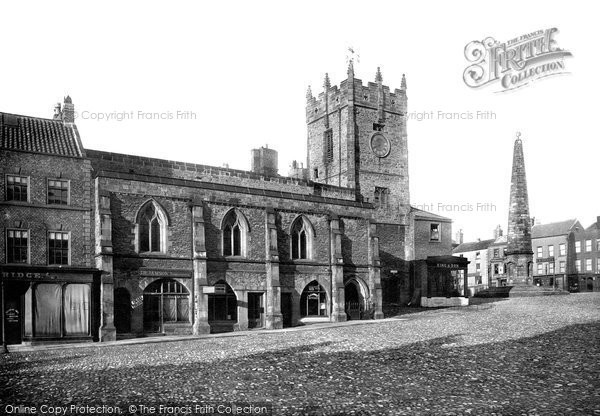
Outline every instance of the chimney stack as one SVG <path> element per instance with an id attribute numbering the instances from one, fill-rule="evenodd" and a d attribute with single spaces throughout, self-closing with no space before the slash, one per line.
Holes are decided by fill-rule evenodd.
<path id="1" fill-rule="evenodd" d="M 498 239 L 499 237 L 503 236 L 503 231 L 501 227 L 501 225 L 497 225 L 497 226 L 494 231 L 494 239 Z"/>
<path id="2" fill-rule="evenodd" d="M 65 124 L 70 123 L 74 123 L 75 121 L 75 112 L 71 97 L 68 94 L 64 99 L 64 101 L 61 116 L 62 119 Z M 56 111 L 56 107 L 55 106 L 55 111 Z M 56 116 L 56 112 L 55 113 Z"/>
<path id="3" fill-rule="evenodd" d="M 464 240 L 463 230 L 461 228 L 460 230 L 456 232 L 456 236 L 455 237 L 456 243 L 461 244 L 463 244 Z"/>

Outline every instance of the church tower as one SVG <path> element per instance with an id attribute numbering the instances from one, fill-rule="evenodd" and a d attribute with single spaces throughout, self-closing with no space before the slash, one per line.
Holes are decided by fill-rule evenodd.
<path id="1" fill-rule="evenodd" d="M 517 133 L 517 137 L 514 144 L 514 149 L 512 171 L 507 238 L 508 242 L 506 254 L 509 269 L 508 284 L 517 286 L 526 285 L 533 285 L 532 273 L 533 255 L 531 237 L 531 222 L 529 211 L 527 185 L 522 141 L 520 138 L 520 133 Z"/>
<path id="2" fill-rule="evenodd" d="M 406 115 L 407 107 L 406 80 L 403 74 L 400 88 L 392 92 L 389 87 L 384 85 L 381 70 L 377 69 L 374 81 L 364 86 L 361 80 L 355 77 L 353 61 L 349 62 L 346 80 L 339 85 L 332 86 L 327 73 L 321 90 L 315 98 L 310 87 L 307 93 L 306 115 L 308 135 L 308 168 L 309 178 L 318 183 L 354 189 L 357 201 L 372 202 L 378 210 L 377 217 L 394 222 L 404 222 L 409 211 L 409 190 Z"/>

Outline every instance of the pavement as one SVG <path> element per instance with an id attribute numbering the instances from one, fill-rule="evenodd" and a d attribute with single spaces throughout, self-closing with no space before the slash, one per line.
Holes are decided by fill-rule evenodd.
<path id="1" fill-rule="evenodd" d="M 248 405 L 248 409 L 266 408 L 269 412 L 253 414 L 301 415 L 600 415 L 600 293 L 584 293 L 565 296 L 508 299 L 472 307 L 429 310 L 403 315 L 396 319 L 313 325 L 282 330 L 265 330 L 172 339 L 139 339 L 23 351 L 0 356 L 0 413 L 37 406 L 69 407 L 76 406 L 111 406 L 122 414 L 223 414 L 199 410 L 212 406 Z"/>

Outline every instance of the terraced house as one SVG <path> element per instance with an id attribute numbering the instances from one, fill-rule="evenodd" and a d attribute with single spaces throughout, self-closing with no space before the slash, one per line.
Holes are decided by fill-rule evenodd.
<path id="1" fill-rule="evenodd" d="M 15 311 L 5 326 L 13 342 L 81 337 L 103 340 L 154 333 L 185 334 L 293 326 L 305 320 L 343 321 L 347 319 L 382 318 L 383 300 L 406 303 L 414 296 L 417 278 L 411 274 L 411 260 L 451 254 L 451 220 L 412 208 L 409 201 L 408 158 L 406 123 L 406 82 L 393 92 L 383 84 L 380 71 L 366 87 L 355 76 L 350 62 L 347 79 L 333 88 L 327 76 L 320 94 L 307 93 L 306 113 L 309 146 L 305 169 L 295 162 L 290 177 L 279 176 L 276 151 L 266 148 L 252 150 L 252 171 L 247 171 L 83 149 L 72 115 L 74 110 L 70 97 L 57 109 L 53 120 L 1 114 L 3 234 L 0 266 L 6 287 L 5 304 Z"/>

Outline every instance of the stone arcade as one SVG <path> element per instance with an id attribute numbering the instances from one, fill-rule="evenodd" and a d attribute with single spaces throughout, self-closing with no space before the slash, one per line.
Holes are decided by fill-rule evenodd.
<path id="1" fill-rule="evenodd" d="M 257 328 L 280 328 L 311 320 L 340 321 L 383 317 L 382 301 L 409 303 L 415 287 L 409 261 L 451 254 L 451 220 L 410 207 L 406 121 L 407 101 L 405 76 L 399 89 L 389 91 L 378 68 L 374 83 L 363 86 L 350 62 L 347 79 L 332 87 L 327 76 L 319 96 L 307 93 L 306 117 L 308 132 L 307 168 L 295 162 L 289 177 L 278 176 L 276 151 L 266 148 L 252 150 L 252 171 L 246 171 L 84 149 L 73 120 L 73 103 L 68 96 L 62 109 L 58 104 L 53 121 L 1 113 L 2 174 L 7 178 L 0 194 L 5 232 L 0 249 L 2 273 L 33 272 L 58 281 L 57 291 L 33 278 L 6 279 L 7 300 L 22 317 L 15 325 L 13 342 L 59 339 L 115 339 L 117 334 L 132 336 L 155 333 L 176 334 L 197 334 Z M 53 323 L 35 321 L 50 310 L 57 316 Z M 54 246 L 59 235 L 63 244 L 49 252 L 48 238 Z M 65 197 L 56 204 L 51 203 L 57 194 Z M 69 171 L 69 163 L 78 165 Z"/>

